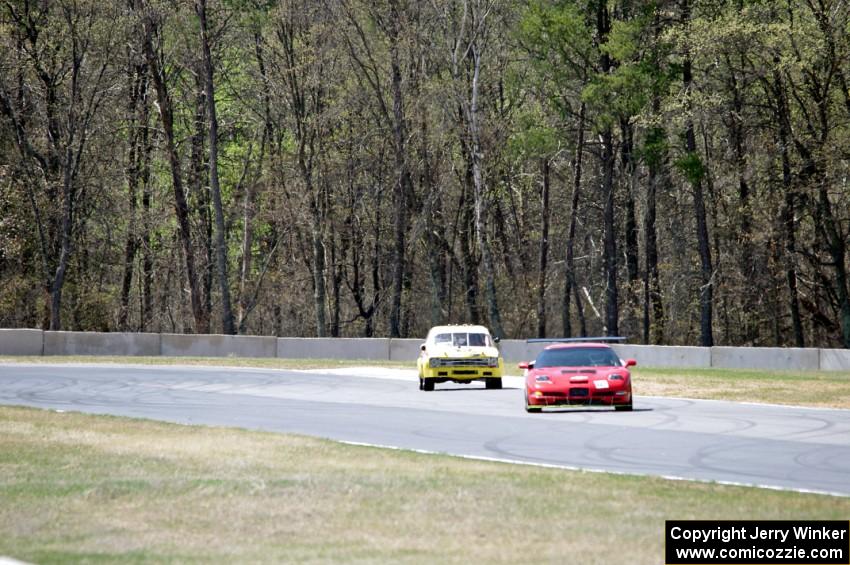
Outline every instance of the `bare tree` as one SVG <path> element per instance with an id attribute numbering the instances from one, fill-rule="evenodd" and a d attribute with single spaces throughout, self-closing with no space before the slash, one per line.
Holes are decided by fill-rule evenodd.
<path id="1" fill-rule="evenodd" d="M 222 305 L 222 323 L 223 333 L 231 335 L 235 333 L 234 319 L 232 310 L 228 277 L 227 248 L 218 167 L 218 122 L 216 110 L 214 78 L 214 71 L 210 46 L 206 5 L 206 0 L 196 0 L 195 9 L 199 20 L 204 64 L 204 80 L 208 118 L 210 187 L 215 217 L 216 235 L 216 258 L 217 262 Z"/>
<path id="2" fill-rule="evenodd" d="M 160 58 L 154 47 L 154 37 L 160 34 L 159 16 L 151 6 L 143 5 L 142 16 L 143 43 L 146 59 L 157 94 L 158 107 L 163 126 L 167 152 L 171 171 L 175 211 L 178 223 L 178 230 L 183 253 L 190 292 L 191 308 L 194 319 L 194 330 L 198 333 L 209 333 L 209 319 L 204 309 L 195 264 L 195 255 L 191 240 L 191 233 L 189 219 L 189 211 L 184 188 L 181 164 L 174 129 L 174 106 L 168 90 L 167 77 Z"/>
<path id="3" fill-rule="evenodd" d="M 0 111 L 11 123 L 22 166 L 28 178 L 25 183 L 37 230 L 42 261 L 42 278 L 46 299 L 45 329 L 62 330 L 62 294 L 74 245 L 77 204 L 83 189 L 86 151 L 100 107 L 109 92 L 104 86 L 109 77 L 107 71 L 114 42 L 100 44 L 99 25 L 110 16 L 108 10 L 95 3 L 82 5 L 75 2 L 57 2 L 34 5 L 28 2 L 17 4 L 6 2 L 5 8 L 13 25 L 13 32 L 20 36 L 19 64 L 26 65 L 20 76 L 22 81 L 35 80 L 37 87 L 24 88 L 21 82 L 16 96 L 6 82 L 0 81 Z M 34 106 L 45 120 L 30 120 L 22 114 L 32 112 Z"/>
<path id="4" fill-rule="evenodd" d="M 389 77 L 391 100 L 387 100 L 384 87 L 387 70 L 378 60 L 367 34 L 350 0 L 342 0 L 343 10 L 353 32 L 345 37 L 353 61 L 360 74 L 358 79 L 366 82 L 373 93 L 378 107 L 377 113 L 385 119 L 392 129 L 393 153 L 396 175 L 393 187 L 393 252 L 389 322 L 391 337 L 400 337 L 402 333 L 402 300 L 407 258 L 406 242 L 408 227 L 408 210 L 414 191 L 407 153 L 408 133 L 404 93 L 402 87 L 402 58 L 401 49 L 403 17 L 402 9 L 398 0 L 388 0 L 386 7 L 369 3 L 366 8 L 369 18 L 386 38 L 389 52 Z"/>
<path id="5" fill-rule="evenodd" d="M 576 307 L 580 322 L 580 335 L 586 335 L 586 330 L 582 302 L 575 276 L 575 244 L 582 184 L 583 164 L 583 159 L 585 148 L 585 127 L 586 105 L 582 103 L 579 111 L 573 170 L 573 181 L 569 219 L 565 248 L 564 277 L 564 293 L 562 299 L 562 324 L 564 336 L 568 337 L 573 335 L 571 319 L 571 294 L 575 295 Z"/>
<path id="6" fill-rule="evenodd" d="M 547 156 L 540 159 L 542 181 L 541 186 L 541 213 L 542 217 L 541 236 L 539 251 L 537 291 L 537 338 L 546 338 L 547 315 L 546 300 L 546 292 L 549 244 L 550 202 L 550 162 Z"/>
<path id="7" fill-rule="evenodd" d="M 685 145 L 686 155 L 680 163 L 691 184 L 696 222 L 698 249 L 700 260 L 700 345 L 707 347 L 714 345 L 713 334 L 713 300 L 714 288 L 712 258 L 704 196 L 702 185 L 705 169 L 697 151 L 694 123 L 690 115 L 686 117 Z M 683 87 L 686 99 L 687 113 L 693 109 L 691 100 L 693 88 L 692 61 L 690 53 L 686 46 L 682 68 Z M 690 0 L 681 0 L 682 21 L 688 23 L 691 18 Z"/>
<path id="8" fill-rule="evenodd" d="M 489 322 L 494 335 L 501 337 L 505 335 L 498 303 L 493 256 L 486 230 L 488 218 L 490 200 L 483 173 L 483 158 L 481 142 L 480 102 L 482 62 L 489 45 L 489 18 L 497 4 L 492 0 L 464 0 L 456 10 L 451 6 L 447 6 L 441 15 L 447 38 L 454 99 L 461 108 L 460 114 L 473 190 L 475 235 L 480 253 L 485 282 L 485 294 L 488 308 Z"/>
<path id="9" fill-rule="evenodd" d="M 150 174 L 151 146 L 149 142 L 148 121 L 148 102 L 147 98 L 149 78 L 143 56 L 132 43 L 127 45 L 127 112 L 128 142 L 126 174 L 130 210 L 124 256 L 124 273 L 122 279 L 118 325 L 119 329 L 129 331 L 130 295 L 134 274 L 135 257 L 141 245 L 149 244 L 140 237 L 138 226 L 138 205 L 140 184 L 142 191 L 142 200 L 148 195 L 148 185 Z M 134 1 L 130 0 L 129 5 L 132 9 Z M 144 222 L 147 216 L 147 210 L 142 210 L 145 215 Z M 143 312 L 142 319 L 149 317 Z M 142 322 L 140 327 L 144 328 L 146 324 Z M 144 277 L 149 272 L 142 272 Z"/>
<path id="10" fill-rule="evenodd" d="M 326 277 L 327 263 L 326 242 L 329 225 L 328 184 L 319 171 L 323 139 L 326 134 L 327 118 L 324 114 L 332 83 L 326 80 L 326 76 L 334 73 L 334 60 L 330 52 L 330 29 L 323 6 L 304 7 L 295 2 L 281 2 L 275 21 L 275 33 L 280 52 L 277 75 L 285 95 L 286 113 L 296 145 L 295 153 L 296 167 L 304 187 L 310 222 L 310 267 L 312 276 L 314 317 L 316 334 L 321 337 L 328 334 Z"/>

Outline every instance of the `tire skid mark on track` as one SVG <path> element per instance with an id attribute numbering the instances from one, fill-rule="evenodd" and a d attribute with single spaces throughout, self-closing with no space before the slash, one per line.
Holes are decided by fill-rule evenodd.
<path id="1" fill-rule="evenodd" d="M 824 446 L 802 452 L 794 457 L 794 461 L 801 466 L 809 470 L 815 470 L 830 473 L 835 473 L 844 474 L 845 482 L 850 475 L 850 462 L 846 461 L 837 463 L 832 461 L 843 455 L 846 459 L 846 454 L 836 453 L 835 447 L 829 446 Z"/>
<path id="2" fill-rule="evenodd" d="M 708 415 L 704 417 L 708 420 L 717 422 L 720 426 L 714 433 L 721 435 L 736 435 L 742 432 L 756 428 L 758 423 L 750 419 L 726 416 L 718 416 Z M 725 428 L 721 427 L 727 425 Z"/>
<path id="3" fill-rule="evenodd" d="M 749 458 L 757 459 L 764 456 L 766 450 L 763 442 L 753 440 L 738 442 L 732 445 L 716 444 L 699 449 L 696 454 L 688 460 L 699 471 L 730 472 L 757 480 L 794 480 L 800 477 L 810 477 L 813 471 L 821 471 L 813 466 L 798 461 L 796 456 L 791 458 L 793 466 L 781 468 L 768 465 L 761 466 L 758 472 L 741 470 L 738 466 L 742 459 Z M 828 474 L 837 476 L 825 477 L 823 472 L 818 473 L 820 482 L 833 485 L 835 489 L 846 485 L 846 474 L 842 472 L 829 471 Z"/>
<path id="4" fill-rule="evenodd" d="M 601 461 L 610 464 L 619 466 L 627 469 L 632 467 L 643 459 L 646 459 L 647 455 L 652 455 L 656 462 L 656 472 L 671 472 L 681 473 L 693 470 L 691 466 L 671 461 L 669 449 L 666 445 L 652 442 L 648 446 L 641 443 L 632 443 L 625 445 L 614 443 L 610 445 L 603 445 L 604 440 L 618 439 L 616 434 L 607 434 L 592 438 L 584 446 L 599 455 Z"/>
<path id="5" fill-rule="evenodd" d="M 518 449 L 512 450 L 501 445 L 510 438 L 506 436 L 486 442 L 482 446 L 486 452 L 498 455 L 498 457 L 492 458 L 485 456 L 480 457 L 481 459 L 499 461 L 522 461 L 530 463 L 537 463 L 546 466 L 559 467 L 563 468 L 554 458 L 528 453 L 528 449 L 523 450 Z M 584 469 L 583 465 L 573 467 L 577 470 Z"/>
<path id="6" fill-rule="evenodd" d="M 803 415 L 798 417 L 798 421 L 808 421 L 817 422 L 819 425 L 811 429 L 780 435 L 783 439 L 811 439 L 817 437 L 828 437 L 836 433 L 843 433 L 839 430 L 835 431 L 828 431 L 836 429 L 836 423 L 828 420 L 822 417 L 818 417 L 810 415 Z"/>

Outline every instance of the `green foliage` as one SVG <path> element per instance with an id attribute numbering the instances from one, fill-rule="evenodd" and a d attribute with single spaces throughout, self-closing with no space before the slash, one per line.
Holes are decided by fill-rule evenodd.
<path id="1" fill-rule="evenodd" d="M 247 17 L 256 22 L 262 22 L 265 17 L 279 4 L 279 0 L 221 0 L 223 6 L 236 13 L 242 12 L 246 18 Z"/>
<path id="2" fill-rule="evenodd" d="M 639 152 L 648 167 L 657 167 L 663 164 L 664 160 L 669 152 L 669 145 L 664 128 L 655 126 L 648 129 L 644 138 L 644 141 Z"/>
<path id="3" fill-rule="evenodd" d="M 556 129 L 546 124 L 546 118 L 539 106 L 534 106 L 522 112 L 515 120 L 515 128 L 508 140 L 508 150 L 514 159 L 531 159 L 551 155 L 557 151 L 559 134 Z"/>
<path id="4" fill-rule="evenodd" d="M 646 72 L 645 67 L 639 64 L 622 64 L 611 74 L 597 74 L 585 88 L 582 93 L 582 99 L 595 110 L 601 123 L 614 123 L 618 116 L 632 116 L 637 114 L 646 106 L 652 86 L 652 76 Z"/>
<path id="5" fill-rule="evenodd" d="M 675 160 L 674 164 L 679 171 L 683 173 L 687 180 L 694 186 L 702 182 L 706 174 L 705 166 L 699 155 L 695 152 L 690 152 Z"/>
<path id="6" fill-rule="evenodd" d="M 521 17 L 517 33 L 522 46 L 529 54 L 536 69 L 541 76 L 552 82 L 553 86 L 560 91 L 567 87 L 576 79 L 580 81 L 588 74 L 588 66 L 594 57 L 594 50 L 592 33 L 587 24 L 584 10 L 575 2 L 561 2 L 553 3 L 543 0 L 539 0 L 531 3 Z"/>
<path id="7" fill-rule="evenodd" d="M 639 57 L 642 46 L 643 36 L 647 22 L 643 19 L 636 19 L 627 21 L 617 20 L 612 23 L 611 30 L 607 41 L 602 47 L 602 51 L 612 56 L 615 60 L 622 61 L 629 61 Z"/>

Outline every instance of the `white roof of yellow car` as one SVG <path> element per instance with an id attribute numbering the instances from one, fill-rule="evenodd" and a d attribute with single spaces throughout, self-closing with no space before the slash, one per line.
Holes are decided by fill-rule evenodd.
<path id="1" fill-rule="evenodd" d="M 485 326 L 477 325 L 445 325 L 441 326 L 436 326 L 431 329 L 428 334 L 429 337 L 441 333 L 454 333 L 458 332 L 475 333 L 481 333 L 490 334 L 489 330 Z"/>

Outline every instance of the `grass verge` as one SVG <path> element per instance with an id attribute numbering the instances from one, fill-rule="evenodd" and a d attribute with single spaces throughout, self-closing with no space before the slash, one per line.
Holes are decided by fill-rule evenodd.
<path id="1" fill-rule="evenodd" d="M 668 396 L 722 400 L 850 409 L 850 374 L 838 372 L 755 371 L 749 370 L 709 369 L 638 368 L 634 370 L 634 386 L 638 395 Z"/>
<path id="2" fill-rule="evenodd" d="M 380 367 L 416 369 L 416 359 L 409 361 L 347 360 L 341 359 L 289 359 L 267 358 L 213 357 L 145 357 L 123 356 L 0 356 L 0 363 L 41 363 L 46 364 L 69 363 L 106 363 L 148 365 L 156 366 L 165 365 L 214 366 L 304 370 L 326 368 L 340 368 L 356 366 L 376 366 Z"/>
<path id="3" fill-rule="evenodd" d="M 150 421 L 0 406 L 0 554 L 39 563 L 108 562 L 232 562 L 507 563 L 537 561 L 597 563 L 662 563 L 665 519 L 842 519 L 850 515 L 850 499 L 770 490 L 538 468 L 345 445 L 313 438 L 221 428 L 181 426 Z"/>
<path id="4" fill-rule="evenodd" d="M 850 409 L 850 373 L 834 372 L 755 371 L 749 370 L 639 367 L 633 368 L 635 392 L 639 395 L 679 397 Z M 311 369 L 371 366 L 412 370 L 416 368 L 414 360 L 403 362 L 393 361 L 322 359 L 282 359 L 170 357 L 51 356 L 10 357 L 0 357 L 0 363 L 108 363 L 160 365 L 227 366 L 280 369 Z M 520 375 L 521 371 L 511 364 L 506 367 L 507 374 Z"/>

